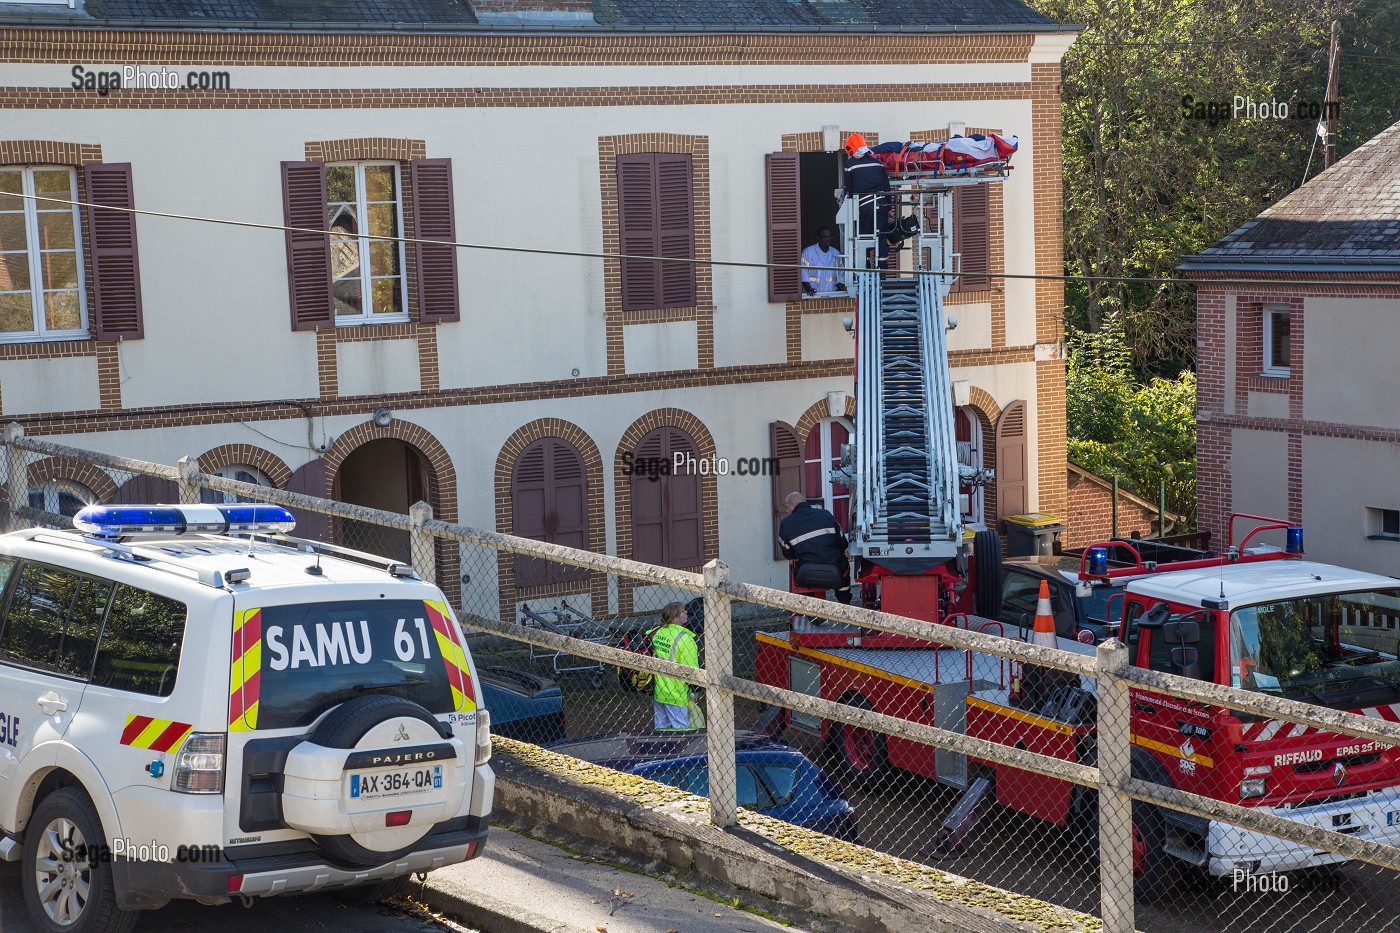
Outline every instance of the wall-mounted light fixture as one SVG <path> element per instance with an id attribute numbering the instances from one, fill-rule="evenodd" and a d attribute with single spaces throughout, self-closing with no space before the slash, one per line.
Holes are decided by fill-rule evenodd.
<path id="1" fill-rule="evenodd" d="M 373 415 L 373 420 L 376 425 L 382 427 L 387 427 L 393 422 L 393 413 L 387 408 L 378 408 Z"/>

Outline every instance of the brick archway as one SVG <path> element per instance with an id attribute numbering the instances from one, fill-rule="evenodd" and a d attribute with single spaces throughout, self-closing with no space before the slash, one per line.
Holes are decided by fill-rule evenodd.
<path id="1" fill-rule="evenodd" d="M 632 502 L 631 477 L 624 473 L 623 453 L 633 452 L 645 435 L 660 427 L 674 427 L 687 433 L 695 443 L 701 458 L 714 458 L 717 454 L 717 447 L 711 434 L 704 424 L 690 412 L 673 408 L 655 409 L 637 420 L 623 433 L 614 455 L 613 474 L 615 506 L 616 555 L 631 559 L 632 539 Z M 703 563 L 715 558 L 718 553 L 718 515 L 717 478 L 711 473 L 701 476 L 701 494 Z M 633 612 L 633 594 L 638 582 L 627 578 L 618 578 L 619 613 L 626 614 Z"/>
<path id="2" fill-rule="evenodd" d="M 805 446 L 809 434 L 820 422 L 830 417 L 826 401 L 822 400 L 811 405 L 799 418 L 793 427 L 800 444 Z M 848 393 L 846 397 L 843 418 L 854 419 L 856 408 L 854 396 Z"/>
<path id="3" fill-rule="evenodd" d="M 97 502 L 110 502 L 116 495 L 119 485 L 110 475 L 92 463 L 64 456 L 56 456 L 30 463 L 27 468 L 29 486 L 31 490 L 40 485 L 55 480 L 68 480 L 82 485 L 92 492 Z"/>
<path id="4" fill-rule="evenodd" d="M 226 444 L 211 449 L 198 457 L 197 462 L 199 470 L 204 473 L 210 473 L 229 466 L 244 465 L 251 466 L 262 472 L 275 487 L 284 488 L 290 480 L 293 472 L 281 458 L 267 450 L 248 444 Z"/>
<path id="5" fill-rule="evenodd" d="M 453 523 L 458 522 L 457 480 L 455 468 L 446 449 L 430 432 L 418 425 L 396 418 L 387 426 L 382 427 L 370 421 L 359 424 L 342 433 L 324 456 L 325 472 L 325 498 L 331 498 L 340 469 L 348 456 L 367 442 L 384 439 L 399 440 L 419 454 L 428 465 L 428 504 L 432 507 L 434 518 Z M 455 542 L 436 539 L 435 544 L 438 584 L 450 602 L 461 606 L 460 550 Z M 338 529 L 332 521 L 333 536 L 338 536 Z"/>
<path id="6" fill-rule="evenodd" d="M 523 425 L 507 439 L 498 456 L 495 471 L 495 501 L 496 531 L 505 534 L 514 534 L 511 488 L 517 458 L 532 443 L 547 438 L 558 438 L 573 446 L 583 458 L 587 485 L 586 515 L 590 531 L 591 550 L 606 553 L 606 529 L 604 495 L 604 464 L 598 447 L 585 431 L 572 423 L 554 418 L 543 418 Z M 500 618 L 509 621 L 514 619 L 516 600 L 527 597 L 545 597 L 575 593 L 585 587 L 588 592 L 596 615 L 607 610 L 608 583 L 606 574 L 590 572 L 586 581 L 521 589 L 516 589 L 514 555 L 499 551 L 497 556 L 500 602 Z"/>

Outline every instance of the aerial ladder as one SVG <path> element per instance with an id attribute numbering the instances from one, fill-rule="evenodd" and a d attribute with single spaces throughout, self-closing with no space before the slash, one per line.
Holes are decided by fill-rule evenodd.
<path id="1" fill-rule="evenodd" d="M 956 326 L 956 317 L 945 317 L 944 302 L 959 269 L 953 241 L 953 193 L 959 187 L 1001 182 L 1008 176 L 1009 165 L 1000 161 L 950 174 L 938 171 L 904 173 L 891 179 L 892 191 L 845 197 L 838 212 L 858 306 L 853 328 L 856 340 L 855 430 L 831 479 L 851 489 L 850 553 L 860 560 L 860 583 L 878 592 L 881 609 L 912 617 L 939 622 L 954 609 L 954 584 L 967 576 L 967 557 L 958 488 L 991 482 L 992 473 L 959 460 L 946 332 Z M 889 250 L 886 261 L 881 240 L 901 240 L 913 250 Z M 897 268 L 906 252 L 913 255 L 907 269 Z"/>

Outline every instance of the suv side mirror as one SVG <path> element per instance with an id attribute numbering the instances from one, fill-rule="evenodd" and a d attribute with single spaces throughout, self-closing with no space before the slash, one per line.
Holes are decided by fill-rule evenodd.
<path id="1" fill-rule="evenodd" d="M 1186 646 L 1198 644 L 1200 637 L 1200 627 L 1197 621 L 1189 617 L 1184 619 L 1175 620 L 1164 623 L 1161 627 L 1161 632 L 1164 642 L 1168 644 Z"/>

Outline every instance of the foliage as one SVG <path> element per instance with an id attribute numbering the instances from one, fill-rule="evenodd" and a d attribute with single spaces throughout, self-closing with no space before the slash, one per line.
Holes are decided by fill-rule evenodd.
<path id="1" fill-rule="evenodd" d="M 1104 477 L 1119 476 L 1125 488 L 1150 501 L 1156 501 L 1160 483 L 1165 483 L 1167 509 L 1195 521 L 1195 421 L 1196 377 L 1187 369 L 1172 380 L 1158 376 L 1141 383 L 1135 375 L 1123 330 L 1112 319 L 1099 332 L 1071 331 L 1068 338 L 1069 358 L 1067 384 L 1068 459 Z"/>
<path id="2" fill-rule="evenodd" d="M 1400 15 L 1393 0 L 1029 0 L 1037 10 L 1062 22 L 1086 24 L 1064 61 L 1063 118 L 1067 271 L 1072 275 L 1170 277 L 1183 256 L 1201 251 L 1321 169 L 1321 146 L 1314 152 L 1316 119 L 1233 118 L 1235 98 L 1320 105 L 1324 98 L 1330 24 L 1335 19 L 1342 23 L 1341 156 L 1395 121 L 1400 93 Z M 1139 369 L 1170 376 L 1194 361 L 1194 290 L 1179 284 L 1079 282 L 1067 288 L 1068 324 L 1096 332 L 1112 317 L 1120 321 Z M 1197 104 L 1216 107 L 1218 119 L 1196 118 Z"/>

